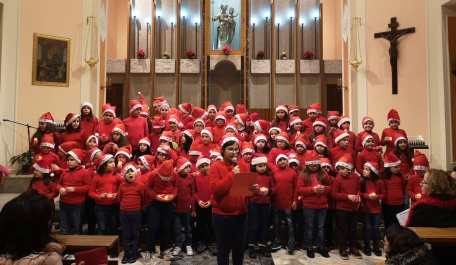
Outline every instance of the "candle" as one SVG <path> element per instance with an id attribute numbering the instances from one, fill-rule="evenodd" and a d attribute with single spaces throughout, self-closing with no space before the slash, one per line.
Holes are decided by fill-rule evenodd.
<path id="1" fill-rule="evenodd" d="M 156 57 L 160 58 L 161 56 L 161 20 L 159 14 L 157 17 L 158 22 L 157 31 L 157 36 L 158 36 L 157 40 L 158 44 L 158 48 L 157 50 L 158 56 Z"/>
<path id="2" fill-rule="evenodd" d="M 182 34 L 183 44 L 181 50 L 181 54 L 183 54 L 183 51 L 187 50 L 186 49 L 186 38 L 187 40 L 186 35 L 186 19 L 185 14 L 182 19 L 183 19 L 182 22 Z"/>
<path id="3" fill-rule="evenodd" d="M 304 36 L 303 38 L 304 32 L 304 23 L 301 23 L 301 47 L 300 45 L 301 49 L 301 59 L 303 54 L 304 40 Z"/>
<path id="4" fill-rule="evenodd" d="M 252 57 L 255 58 L 255 22 L 253 22 L 252 25 Z"/>
<path id="5" fill-rule="evenodd" d="M 280 59 L 280 23 L 277 23 L 277 54 L 278 58 L 276 59 Z"/>
<path id="6" fill-rule="evenodd" d="M 317 54 L 317 17 L 314 17 L 314 53 L 316 57 Z"/>
<path id="7" fill-rule="evenodd" d="M 170 58 L 173 58 L 174 46 L 173 47 L 174 39 L 174 22 L 171 22 L 171 51 Z"/>
<path id="8" fill-rule="evenodd" d="M 269 58 L 268 56 L 269 52 L 268 45 L 268 19 L 269 19 L 266 15 L 265 19 L 264 28 L 264 47 L 265 59 Z"/>
<path id="9" fill-rule="evenodd" d="M 147 30 L 146 33 L 146 58 L 148 58 L 149 46 L 149 30 L 150 24 L 148 21 L 146 24 L 147 29 L 145 30 Z"/>
<path id="10" fill-rule="evenodd" d="M 137 32 L 136 29 L 136 15 L 134 15 L 133 18 L 133 33 L 134 37 L 136 37 Z M 137 57 L 137 43 L 135 43 L 134 48 L 134 55 L 136 59 Z M 135 39 L 137 38 L 133 38 Z"/>
<path id="11" fill-rule="evenodd" d="M 198 57 L 198 22 L 195 22 L 195 55 L 197 59 Z"/>
<path id="12" fill-rule="evenodd" d="M 292 23 L 293 21 L 293 17 L 290 17 L 289 26 L 289 42 L 288 53 L 290 60 L 293 56 L 292 51 L 293 35 L 292 29 L 293 29 Z"/>

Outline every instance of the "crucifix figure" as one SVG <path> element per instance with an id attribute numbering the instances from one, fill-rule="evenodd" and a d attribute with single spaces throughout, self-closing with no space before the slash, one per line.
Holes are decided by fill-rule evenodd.
<path id="1" fill-rule="evenodd" d="M 399 44 L 398 40 L 403 36 L 407 34 L 415 32 L 415 27 L 412 27 L 398 30 L 399 25 L 396 17 L 392 17 L 388 26 L 391 30 L 390 31 L 375 33 L 374 36 L 376 38 L 384 38 L 390 42 L 390 46 L 389 51 L 391 68 L 392 72 L 392 94 L 398 94 L 397 66 L 398 54 L 398 44 Z"/>

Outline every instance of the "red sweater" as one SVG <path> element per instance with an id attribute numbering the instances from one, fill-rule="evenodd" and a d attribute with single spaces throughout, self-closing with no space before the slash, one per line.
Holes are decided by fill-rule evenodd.
<path id="1" fill-rule="evenodd" d="M 336 145 L 336 146 L 330 149 L 330 158 L 333 164 L 335 165 L 335 164 L 339 159 L 341 157 L 347 154 L 351 155 L 355 166 L 356 164 L 356 156 L 354 151 L 348 147 L 349 148 L 345 149 L 342 148 L 338 145 Z"/>
<path id="2" fill-rule="evenodd" d="M 394 150 L 395 148 L 393 140 L 394 134 L 399 134 L 405 137 L 407 137 L 407 135 L 405 131 L 401 129 L 399 129 L 395 130 L 389 127 L 383 130 L 381 137 L 381 145 L 386 146 L 386 150 L 385 153 L 389 152 Z"/>
<path id="3" fill-rule="evenodd" d="M 93 198 L 97 204 L 104 205 L 110 205 L 118 203 L 118 197 L 112 198 L 100 198 L 101 193 L 106 193 L 117 194 L 119 186 L 122 180 L 118 176 L 113 173 L 107 173 L 101 175 L 97 174 L 92 181 L 89 192 L 89 196 Z"/>
<path id="4" fill-rule="evenodd" d="M 68 192 L 64 195 L 60 195 L 60 199 L 63 203 L 75 205 L 78 204 L 82 204 L 85 200 L 90 186 L 91 178 L 91 172 L 87 169 L 80 167 L 76 167 L 78 168 L 65 170 L 60 178 L 58 185 L 58 189 L 62 188 L 74 187 L 76 191 L 72 192 Z"/>
<path id="5" fill-rule="evenodd" d="M 420 194 L 422 193 L 421 186 L 421 181 L 423 180 L 423 176 L 417 175 L 418 174 L 414 174 L 410 176 L 409 177 L 407 183 L 407 190 L 408 194 L 412 201 L 412 202 L 416 202 L 418 200 L 414 197 L 418 194 Z"/>
<path id="6" fill-rule="evenodd" d="M 312 134 L 313 130 L 313 123 L 315 120 L 316 119 L 312 120 L 310 118 L 306 118 L 303 122 L 304 129 L 304 133 L 305 135 L 309 135 Z"/>
<path id="7" fill-rule="evenodd" d="M 300 184 L 299 189 L 298 187 L 298 192 L 301 196 L 302 200 L 302 204 L 304 208 L 319 209 L 323 209 L 328 208 L 328 195 L 331 189 L 330 186 L 324 186 L 324 193 L 314 193 L 313 187 L 323 184 L 318 181 L 318 172 L 310 174 L 310 183 L 306 183 L 305 179 L 299 182 Z M 302 178 L 307 178 L 303 176 Z"/>
<path id="8" fill-rule="evenodd" d="M 402 205 L 404 200 L 405 181 L 403 177 L 400 175 L 393 175 L 388 179 L 384 178 L 385 186 L 385 191 L 384 202 L 385 204 L 394 205 Z"/>
<path id="9" fill-rule="evenodd" d="M 70 132 L 66 131 L 59 136 L 59 144 L 71 141 L 79 143 L 81 148 L 84 148 L 85 144 L 85 140 L 86 136 L 85 137 L 82 130 L 78 130 L 76 131 L 72 131 Z"/>
<path id="10" fill-rule="evenodd" d="M 108 124 L 103 121 L 105 120 L 103 120 L 99 122 L 95 131 L 97 133 L 100 135 L 100 142 L 102 143 L 100 146 L 100 148 L 102 148 L 104 143 L 108 142 L 110 140 L 110 136 L 114 127 L 118 124 L 123 122 L 120 119 L 116 118 L 114 118 L 112 122 Z"/>
<path id="11" fill-rule="evenodd" d="M 269 192 L 269 194 L 267 195 L 255 195 L 251 197 L 250 198 L 250 202 L 260 204 L 269 204 L 271 203 L 271 199 L 270 195 L 268 195 L 272 192 L 273 184 L 273 180 L 272 176 L 256 173 L 257 176 L 256 181 L 260 188 L 268 188 Z"/>
<path id="12" fill-rule="evenodd" d="M 377 214 L 381 213 L 382 208 L 381 207 L 381 201 L 383 200 L 384 196 L 385 188 L 383 180 L 371 181 L 373 180 L 366 180 L 365 182 L 366 188 L 365 192 L 361 193 L 362 200 L 362 204 L 361 211 L 365 213 Z M 371 194 L 374 193 L 378 196 L 377 199 L 373 200 L 369 199 L 369 194 Z"/>
<path id="13" fill-rule="evenodd" d="M 373 150 L 361 149 L 363 150 L 359 152 L 357 156 L 356 163 L 356 170 L 361 174 L 363 170 L 364 166 L 365 163 L 369 161 L 378 163 L 380 174 L 383 170 L 383 160 L 381 155 L 379 151 L 374 149 Z"/>
<path id="14" fill-rule="evenodd" d="M 212 132 L 214 137 L 214 143 L 219 144 L 225 133 L 225 125 L 221 125 L 223 126 L 216 126 L 212 128 Z"/>
<path id="15" fill-rule="evenodd" d="M 233 183 L 233 179 L 234 175 L 233 171 L 234 165 L 228 164 L 224 161 L 217 161 L 210 165 L 209 173 L 209 177 L 211 189 L 213 195 L 211 200 L 212 208 L 213 213 L 221 215 L 239 215 L 247 213 L 246 202 L 246 198 L 242 196 L 234 196 L 229 193 Z"/>
<path id="16" fill-rule="evenodd" d="M 176 183 L 177 185 L 176 208 L 176 213 L 191 213 L 195 211 L 193 194 L 194 196 L 194 182 L 193 178 L 190 173 L 183 177 L 178 175 Z"/>
<path id="17" fill-rule="evenodd" d="M 274 185 L 273 190 L 273 200 L 274 206 L 281 210 L 291 210 L 293 202 L 297 202 L 297 180 L 298 180 L 296 172 L 292 168 L 287 167 L 283 169 L 277 167 L 273 172 L 273 181 Z"/>
<path id="18" fill-rule="evenodd" d="M 149 131 L 148 126 L 147 120 L 143 117 L 140 116 L 136 117 L 129 116 L 129 117 L 123 120 L 126 129 L 128 141 L 132 145 L 133 149 L 137 149 L 138 142 L 143 138 L 148 136 Z"/>
<path id="19" fill-rule="evenodd" d="M 34 190 L 39 194 L 45 196 L 49 199 L 53 201 L 56 196 L 57 198 L 58 192 L 58 187 L 56 183 L 52 181 L 50 182 L 46 185 L 43 180 L 42 178 L 34 178 L 31 183 L 30 189 Z"/>
<path id="20" fill-rule="evenodd" d="M 359 207 L 359 203 L 354 203 L 348 199 L 348 195 L 358 195 L 360 187 L 360 181 L 359 177 L 352 173 L 352 174 L 346 177 L 343 177 L 338 174 L 335 179 L 332 186 L 332 196 L 335 202 L 336 208 L 338 210 L 348 211 L 352 212 L 357 211 Z"/>
<path id="21" fill-rule="evenodd" d="M 211 189 L 209 179 L 209 177 L 203 175 L 199 172 L 197 172 L 195 178 L 194 177 L 195 183 L 195 191 L 194 195 L 196 202 L 200 201 L 207 202 L 211 200 Z"/>
<path id="22" fill-rule="evenodd" d="M 60 165 L 60 160 L 59 156 L 52 151 L 48 152 L 50 153 L 46 153 L 40 152 L 34 156 L 34 161 L 36 162 L 40 161 L 40 165 L 43 167 L 50 168 L 52 164 L 58 165 L 59 163 Z"/>
<path id="23" fill-rule="evenodd" d="M 155 172 L 150 176 L 147 187 L 146 188 L 147 197 L 150 202 L 159 201 L 156 199 L 157 195 L 169 195 L 176 196 L 177 192 L 176 176 L 177 175 L 173 174 L 170 176 L 160 176 L 157 171 L 153 171 Z"/>
<path id="24" fill-rule="evenodd" d="M 87 137 L 95 133 L 96 129 L 98 125 L 98 120 L 96 117 L 88 118 L 81 117 L 80 126 L 81 130 L 86 137 Z"/>
<path id="25" fill-rule="evenodd" d="M 380 144 L 380 139 L 379 135 L 375 132 L 371 131 L 372 132 L 368 132 L 364 130 L 360 132 L 357 135 L 356 139 L 355 150 L 359 152 L 362 150 L 363 150 L 362 139 L 362 134 L 366 133 L 366 132 L 372 136 L 373 138 L 374 146 L 379 146 Z"/>
<path id="26" fill-rule="evenodd" d="M 120 203 L 120 210 L 125 211 L 139 211 L 144 204 L 145 194 L 144 186 L 139 183 L 135 182 L 129 182 L 123 181 L 119 187 L 118 196 Z"/>

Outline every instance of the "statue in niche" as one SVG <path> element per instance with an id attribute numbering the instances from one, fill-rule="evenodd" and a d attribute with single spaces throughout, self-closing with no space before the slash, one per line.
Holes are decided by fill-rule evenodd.
<path id="1" fill-rule="evenodd" d="M 218 14 L 211 19 L 218 22 L 217 31 L 217 42 L 216 49 L 222 49 L 226 44 L 231 46 L 234 37 L 236 25 L 235 18 L 239 15 L 234 13 L 234 8 L 230 8 L 227 14 L 228 5 L 220 4 L 220 10 Z"/>

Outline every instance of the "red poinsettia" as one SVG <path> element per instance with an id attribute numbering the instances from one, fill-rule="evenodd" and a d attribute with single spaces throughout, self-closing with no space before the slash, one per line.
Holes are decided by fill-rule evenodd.
<path id="1" fill-rule="evenodd" d="M 140 59 L 144 59 L 145 57 L 145 50 L 142 48 L 140 48 L 137 53 L 137 57 Z"/>
<path id="2" fill-rule="evenodd" d="M 195 52 L 191 50 L 187 50 L 186 53 L 186 57 L 189 59 L 195 59 L 196 57 L 196 56 Z"/>
<path id="3" fill-rule="evenodd" d="M 305 59 L 309 60 L 314 58 L 314 53 L 311 51 L 305 51 L 303 55 L 303 59 Z"/>
<path id="4" fill-rule="evenodd" d="M 232 51 L 232 48 L 227 44 L 225 44 L 222 50 L 225 55 L 230 55 Z"/>

